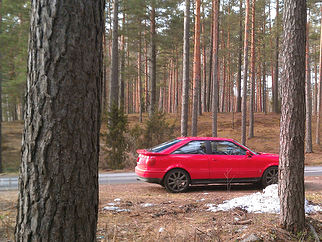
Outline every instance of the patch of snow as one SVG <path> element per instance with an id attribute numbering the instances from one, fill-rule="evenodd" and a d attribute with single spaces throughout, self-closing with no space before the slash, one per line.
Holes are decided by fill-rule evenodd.
<path id="1" fill-rule="evenodd" d="M 130 210 L 128 209 L 122 209 L 118 207 L 112 206 L 106 206 L 102 209 L 105 210 L 109 211 L 124 212 L 130 212 Z"/>
<path id="2" fill-rule="evenodd" d="M 244 209 L 251 213 L 280 213 L 280 207 L 278 193 L 278 186 L 276 183 L 265 188 L 263 192 L 259 192 L 225 201 L 221 204 L 217 205 L 213 204 L 207 204 L 208 208 L 208 211 L 214 211 L 212 212 L 221 211 L 225 211 L 239 207 Z M 322 207 L 315 205 L 310 205 L 305 198 L 305 213 L 312 213 L 322 211 Z"/>
<path id="3" fill-rule="evenodd" d="M 122 200 L 119 198 L 114 199 L 115 202 L 120 202 Z"/>
<path id="4" fill-rule="evenodd" d="M 150 203 L 149 203 L 145 203 L 140 205 L 143 207 L 152 207 L 155 205 Z"/>
<path id="5" fill-rule="evenodd" d="M 166 228 L 160 227 L 159 232 L 160 233 L 162 233 L 165 229 Z"/>
<path id="6" fill-rule="evenodd" d="M 202 199 L 198 200 L 195 201 L 197 202 L 205 201 L 205 200 L 203 197 Z"/>
<path id="7" fill-rule="evenodd" d="M 117 204 L 115 203 L 107 203 L 108 206 L 115 206 Z"/>
<path id="8" fill-rule="evenodd" d="M 204 195 L 208 195 L 210 193 L 203 193 Z"/>

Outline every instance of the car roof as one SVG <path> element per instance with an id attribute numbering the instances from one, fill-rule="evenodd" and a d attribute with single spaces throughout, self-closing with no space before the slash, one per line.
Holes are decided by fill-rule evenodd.
<path id="1" fill-rule="evenodd" d="M 231 141 L 235 141 L 232 139 L 227 138 L 213 137 L 179 137 L 176 139 L 185 140 L 218 140 Z"/>

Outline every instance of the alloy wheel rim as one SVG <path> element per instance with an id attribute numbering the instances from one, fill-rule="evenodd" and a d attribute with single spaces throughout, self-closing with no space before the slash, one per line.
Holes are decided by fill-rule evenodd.
<path id="1" fill-rule="evenodd" d="M 183 172 L 179 171 L 171 174 L 168 179 L 168 185 L 171 190 L 178 192 L 184 190 L 188 182 L 187 176 Z"/>
<path id="2" fill-rule="evenodd" d="M 269 170 L 266 177 L 266 181 L 267 185 L 276 184 L 278 181 L 278 169 L 273 169 Z"/>

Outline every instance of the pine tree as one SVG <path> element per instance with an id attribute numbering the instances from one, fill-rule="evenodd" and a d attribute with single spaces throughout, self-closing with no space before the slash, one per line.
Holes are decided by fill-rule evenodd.
<path id="1" fill-rule="evenodd" d="M 279 179 L 279 194 L 281 211 L 280 212 L 280 224 L 287 230 L 296 233 L 302 231 L 305 227 L 304 196 L 304 150 L 305 128 L 305 40 L 306 18 L 306 1 L 298 0 L 284 0 L 284 12 L 283 25 L 284 29 L 283 58 L 282 99 L 282 106 L 280 136 L 280 146 Z"/>
<path id="2" fill-rule="evenodd" d="M 88 1 L 80 0 L 69 3 L 59 0 L 52 4 L 44 4 L 39 0 L 35 0 L 32 5 L 30 33 L 25 122 L 22 149 L 22 157 L 19 181 L 19 192 L 15 236 L 16 241 L 95 241 L 98 215 L 98 174 L 101 86 L 102 82 L 103 52 L 102 45 L 104 21 L 104 1 Z M 67 11 L 57 11 L 63 8 Z M 72 17 L 67 12 L 74 13 Z"/>

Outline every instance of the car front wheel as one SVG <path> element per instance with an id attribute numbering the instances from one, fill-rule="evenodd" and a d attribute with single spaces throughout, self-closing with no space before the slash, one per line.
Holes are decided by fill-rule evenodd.
<path id="1" fill-rule="evenodd" d="M 186 171 L 179 169 L 172 169 L 174 170 L 170 170 L 166 175 L 164 181 L 164 185 L 167 191 L 174 193 L 184 192 L 188 189 L 190 181 L 188 173 Z"/>
<path id="2" fill-rule="evenodd" d="M 262 185 L 264 188 L 272 184 L 277 184 L 278 182 L 278 167 L 269 167 L 264 173 L 262 179 Z"/>

